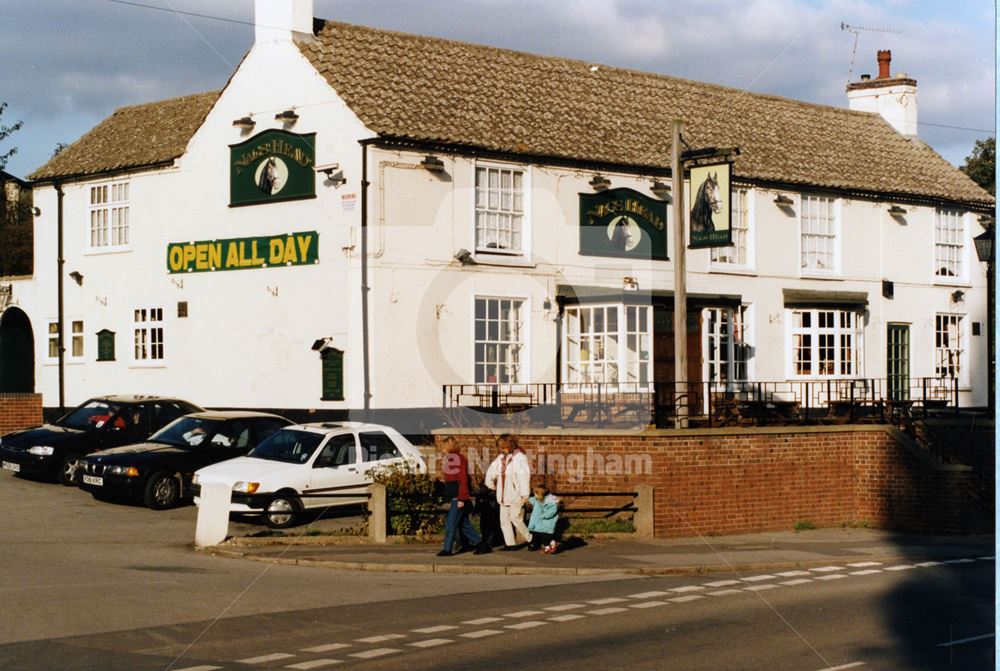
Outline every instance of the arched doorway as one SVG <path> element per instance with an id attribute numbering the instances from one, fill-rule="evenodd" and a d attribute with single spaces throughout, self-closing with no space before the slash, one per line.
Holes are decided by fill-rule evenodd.
<path id="1" fill-rule="evenodd" d="M 0 316 L 0 393 L 33 393 L 35 389 L 34 368 L 34 353 L 33 332 L 29 318 L 22 310 L 16 307 L 8 307 Z"/>

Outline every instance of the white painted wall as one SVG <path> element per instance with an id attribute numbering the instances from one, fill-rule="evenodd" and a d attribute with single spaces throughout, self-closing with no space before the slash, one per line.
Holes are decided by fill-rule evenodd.
<path id="1" fill-rule="evenodd" d="M 89 182 L 65 185 L 66 271 L 84 274 L 83 287 L 66 278 L 67 347 L 70 320 L 83 318 L 86 332 L 86 361 L 66 365 L 67 403 L 106 393 L 169 393 L 208 407 L 355 408 L 363 407 L 360 252 L 361 139 L 372 136 L 289 41 L 259 42 L 249 53 L 176 167 L 131 176 L 131 250 L 117 254 L 87 254 Z M 518 297 L 527 301 L 526 380 L 555 382 L 557 338 L 555 311 L 543 308 L 560 284 L 621 289 L 624 276 L 635 277 L 641 290 L 673 290 L 672 261 L 643 262 L 579 255 L 578 194 L 589 192 L 592 173 L 549 166 L 528 166 L 529 255 L 520 260 L 477 257 L 478 265 L 462 267 L 453 257 L 459 249 L 474 250 L 474 160 L 442 155 L 446 171 L 437 175 L 418 166 L 425 153 L 370 149 L 368 176 L 372 408 L 437 407 L 444 384 L 473 382 L 474 296 Z M 804 276 L 799 267 L 800 195 L 788 191 L 794 205 L 787 211 L 772 203 L 777 191 L 756 190 L 752 199 L 753 258 L 747 269 L 724 272 L 711 264 L 709 250 L 688 250 L 689 294 L 738 295 L 752 307 L 751 339 L 758 353 L 751 366 L 758 380 L 783 380 L 787 378 L 784 288 L 866 292 L 870 303 L 866 319 L 864 377 L 884 377 L 886 322 L 911 323 L 912 377 L 934 374 L 934 314 L 955 311 L 985 325 L 980 337 L 967 336 L 971 381 L 962 403 L 986 404 L 986 268 L 976 261 L 970 238 L 980 231 L 973 216 L 966 216 L 968 277 L 940 283 L 933 276 L 934 209 L 913 206 L 901 220 L 888 215 L 889 202 L 841 201 L 841 272 L 824 278 Z M 339 163 L 349 183 L 335 188 L 317 175 L 317 199 L 234 208 L 228 206 L 229 145 L 245 139 L 231 121 L 250 114 L 258 123 L 253 133 L 278 126 L 273 115 L 290 107 L 301 116 L 293 131 L 317 134 L 316 163 Z M 265 235 L 310 230 L 320 233 L 320 263 L 315 266 L 170 275 L 166 270 L 166 249 L 170 242 Z M 57 365 L 46 362 L 46 321 L 56 317 L 56 197 L 51 186 L 37 189 L 34 200 L 44 213 L 36 222 L 36 277 L 15 283 L 14 298 L 30 315 L 36 336 L 37 384 L 47 406 L 57 405 Z M 159 366 L 134 365 L 130 360 L 133 309 L 146 305 L 164 308 L 167 359 Z M 323 336 L 345 352 L 345 402 L 321 402 L 320 362 L 310 344 Z M 117 362 L 96 362 L 96 332 L 104 327 L 117 332 Z M 650 179 L 611 173 L 612 185 L 649 193 Z M 895 281 L 895 298 L 881 298 L 881 279 Z M 177 302 L 188 301 L 189 318 L 177 319 Z M 964 292 L 964 301 L 950 300 L 956 288 Z M 343 206 L 344 197 L 354 195 L 354 208 Z"/>

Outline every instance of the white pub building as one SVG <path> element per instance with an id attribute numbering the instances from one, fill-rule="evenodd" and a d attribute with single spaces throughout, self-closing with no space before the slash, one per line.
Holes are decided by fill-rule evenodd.
<path id="1" fill-rule="evenodd" d="M 546 403 L 559 393 L 644 393 L 675 379 L 673 332 L 675 243 L 671 185 L 671 123 L 681 121 L 686 146 L 732 148 L 730 246 L 686 249 L 689 415 L 699 414 L 706 385 L 768 385 L 794 395 L 804 382 L 828 390 L 801 403 L 822 403 L 847 381 L 859 393 L 920 397 L 929 385 L 962 407 L 987 405 L 987 273 L 973 246 L 994 199 L 918 139 L 916 80 L 889 72 L 889 52 L 880 53 L 880 74 L 848 85 L 848 110 L 654 74 L 313 19 L 311 0 L 256 0 L 256 41 L 222 90 L 120 109 L 31 175 L 36 208 L 34 274 L 8 281 L 0 319 L 0 361 L 33 360 L 14 391 L 38 390 L 49 409 L 110 393 L 166 393 L 208 407 L 276 409 L 296 419 L 373 416 L 416 430 L 441 423 L 441 406 Z"/>

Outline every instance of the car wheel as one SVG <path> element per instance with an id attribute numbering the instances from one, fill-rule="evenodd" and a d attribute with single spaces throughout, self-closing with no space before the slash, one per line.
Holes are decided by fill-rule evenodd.
<path id="1" fill-rule="evenodd" d="M 272 497 L 267 503 L 263 515 L 264 520 L 267 526 L 274 529 L 281 529 L 293 526 L 297 519 L 301 509 L 301 505 L 297 497 L 289 494 L 280 493 Z"/>
<path id="2" fill-rule="evenodd" d="M 76 486 L 80 479 L 81 455 L 74 454 L 66 456 L 62 461 L 57 476 L 58 482 L 65 486 Z"/>
<path id="3" fill-rule="evenodd" d="M 180 496 L 180 487 L 179 482 L 175 474 L 163 472 L 153 474 L 147 481 L 144 492 L 144 504 L 149 508 L 156 510 L 161 510 L 176 506 Z"/>

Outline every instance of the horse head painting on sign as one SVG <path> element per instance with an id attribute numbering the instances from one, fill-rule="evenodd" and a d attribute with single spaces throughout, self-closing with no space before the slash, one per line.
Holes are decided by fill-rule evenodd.
<path id="1" fill-rule="evenodd" d="M 691 232 L 714 231 L 715 227 L 712 217 L 713 214 L 721 212 L 723 204 L 718 182 L 718 173 L 709 173 L 697 192 L 691 212 L 690 222 Z"/>

